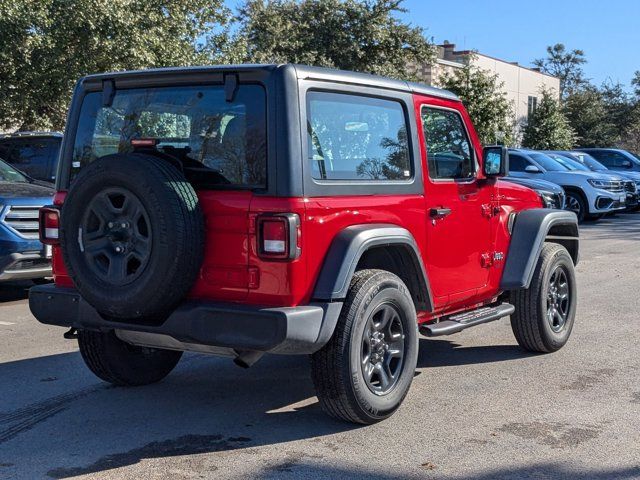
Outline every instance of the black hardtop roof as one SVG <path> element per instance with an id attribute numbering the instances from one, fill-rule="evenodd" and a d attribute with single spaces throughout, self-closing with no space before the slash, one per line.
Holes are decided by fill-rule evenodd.
<path id="1" fill-rule="evenodd" d="M 271 72 L 281 69 L 294 68 L 298 79 L 316 80 L 385 88 L 393 90 L 433 96 L 456 101 L 461 101 L 458 97 L 450 91 L 424 85 L 419 83 L 397 80 L 377 75 L 328 68 L 294 64 L 240 64 L 236 65 L 222 65 L 158 68 L 141 70 L 113 72 L 88 75 L 80 81 L 93 81 L 110 78 L 130 78 L 152 76 L 161 74 L 202 73 L 248 72 L 255 71 L 262 71 Z"/>

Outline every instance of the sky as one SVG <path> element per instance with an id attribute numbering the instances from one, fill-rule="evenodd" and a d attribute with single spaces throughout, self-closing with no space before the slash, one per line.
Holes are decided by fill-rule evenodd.
<path id="1" fill-rule="evenodd" d="M 410 11 L 403 15 L 404 19 L 425 29 L 425 35 L 440 44 L 447 40 L 461 49 L 477 50 L 481 53 L 507 61 L 514 61 L 529 67 L 533 59 L 546 56 L 546 46 L 563 42 L 568 49 L 582 49 L 588 62 L 584 67 L 585 75 L 598 85 L 606 81 L 620 82 L 628 87 L 635 71 L 640 70 L 640 0 L 481 0 L 405 0 L 403 7 Z"/>
<path id="2" fill-rule="evenodd" d="M 529 67 L 533 59 L 546 56 L 546 46 L 563 42 L 568 49 L 583 49 L 588 62 L 584 67 L 585 75 L 598 85 L 605 81 L 621 82 L 628 87 L 635 71 L 640 70 L 640 0 L 412 0 L 404 0 L 404 8 L 409 10 L 402 18 L 413 24 L 424 28 L 426 36 L 439 44 L 447 40 L 461 49 L 476 50 L 484 54 L 508 61 L 514 61 Z M 226 0 L 227 5 L 232 6 L 238 4 L 240 0 Z"/>

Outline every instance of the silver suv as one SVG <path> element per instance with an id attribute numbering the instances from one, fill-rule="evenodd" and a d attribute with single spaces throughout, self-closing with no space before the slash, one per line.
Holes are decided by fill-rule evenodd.
<path id="1" fill-rule="evenodd" d="M 574 211 L 578 217 L 579 221 L 586 219 L 596 219 L 607 213 L 625 209 L 626 195 L 622 178 L 616 175 L 598 172 L 571 170 L 545 153 L 531 150 L 519 149 L 509 149 L 509 175 L 518 178 L 537 178 L 549 181 L 563 187 L 566 194 L 566 209 Z"/>

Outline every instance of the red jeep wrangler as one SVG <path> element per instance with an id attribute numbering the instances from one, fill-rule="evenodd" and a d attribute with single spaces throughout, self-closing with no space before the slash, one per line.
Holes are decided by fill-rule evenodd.
<path id="1" fill-rule="evenodd" d="M 55 205 L 41 210 L 41 241 L 53 245 L 55 285 L 32 287 L 29 308 L 41 323 L 70 327 L 65 337 L 77 337 L 82 358 L 97 377 L 117 385 L 141 385 L 162 380 L 175 366 L 185 350 L 228 356 L 246 368 L 266 353 L 311 354 L 311 372 L 320 403 L 329 414 L 351 422 L 372 423 L 392 415 L 408 392 L 417 362 L 419 332 L 427 336 L 447 335 L 510 315 L 517 342 L 528 351 L 551 352 L 561 348 L 570 336 L 576 309 L 574 265 L 578 260 L 578 227 L 574 213 L 544 208 L 535 191 L 499 180 L 509 169 L 505 147 L 482 147 L 461 101 L 448 91 L 369 75 L 297 65 L 182 68 L 91 75 L 78 82 L 70 111 L 57 180 Z"/>

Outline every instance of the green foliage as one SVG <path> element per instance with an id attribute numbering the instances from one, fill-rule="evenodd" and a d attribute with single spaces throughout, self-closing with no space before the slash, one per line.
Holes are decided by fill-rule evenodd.
<path id="1" fill-rule="evenodd" d="M 559 103 L 551 92 L 543 89 L 541 100 L 534 112 L 530 115 L 528 122 L 523 132 L 523 139 L 522 143 L 524 147 L 539 150 L 567 150 L 573 148 L 575 140 L 575 134 L 568 121 L 561 109 Z"/>
<path id="2" fill-rule="evenodd" d="M 397 18 L 396 14 L 405 11 L 401 8 L 402 0 L 368 0 L 364 1 L 348 0 L 247 0 L 240 9 L 241 34 L 238 40 L 246 46 L 246 61 L 258 63 L 298 63 L 330 67 L 379 74 L 402 79 L 415 79 L 408 64 L 432 61 L 435 57 L 435 50 L 424 37 L 422 29 L 406 24 Z"/>
<path id="3" fill-rule="evenodd" d="M 108 1 L 82 0 L 0 0 L 0 129 L 63 129 L 67 107 L 74 84 L 79 77 L 90 73 L 140 68 L 210 63 L 223 56 L 237 55 L 237 45 L 230 43 L 226 27 L 230 13 L 224 6 L 222 0 L 112 0 Z"/>
<path id="4" fill-rule="evenodd" d="M 582 66 L 586 61 L 583 50 L 577 50 L 567 51 L 565 45 L 559 43 L 552 46 L 547 46 L 547 58 L 533 60 L 533 64 L 544 72 L 556 77 L 560 78 L 560 97 L 563 99 L 586 83 Z"/>
<path id="5" fill-rule="evenodd" d="M 576 142 L 578 147 L 604 147 L 614 145 L 619 137 L 615 124 L 610 121 L 610 117 L 607 113 L 607 107 L 602 94 L 596 87 L 589 85 L 579 90 L 574 92 L 566 98 L 563 106 L 565 115 L 576 134 Z"/>
<path id="6" fill-rule="evenodd" d="M 604 120 L 605 124 L 612 125 L 614 131 L 613 135 L 619 139 L 621 139 L 628 127 L 633 115 L 634 107 L 634 103 L 629 95 L 620 83 L 606 82 L 601 87 L 599 91 L 605 108 L 605 116 Z"/>
<path id="7" fill-rule="evenodd" d="M 640 71 L 636 71 L 632 80 L 631 79 L 631 84 L 634 88 L 634 92 L 637 99 L 640 99 Z"/>
<path id="8" fill-rule="evenodd" d="M 444 76 L 440 81 L 440 86 L 458 95 L 462 100 L 470 115 L 482 144 L 486 145 L 501 143 L 507 145 L 513 144 L 514 138 L 514 117 L 513 106 L 509 101 L 503 88 L 504 83 L 500 82 L 497 75 L 472 65 L 472 59 L 470 63 L 461 68 L 455 69 L 453 73 Z"/>
<path id="9" fill-rule="evenodd" d="M 637 116 L 627 127 L 625 131 L 624 135 L 617 145 L 618 147 L 632 152 L 636 154 L 640 154 L 640 116 Z"/>

